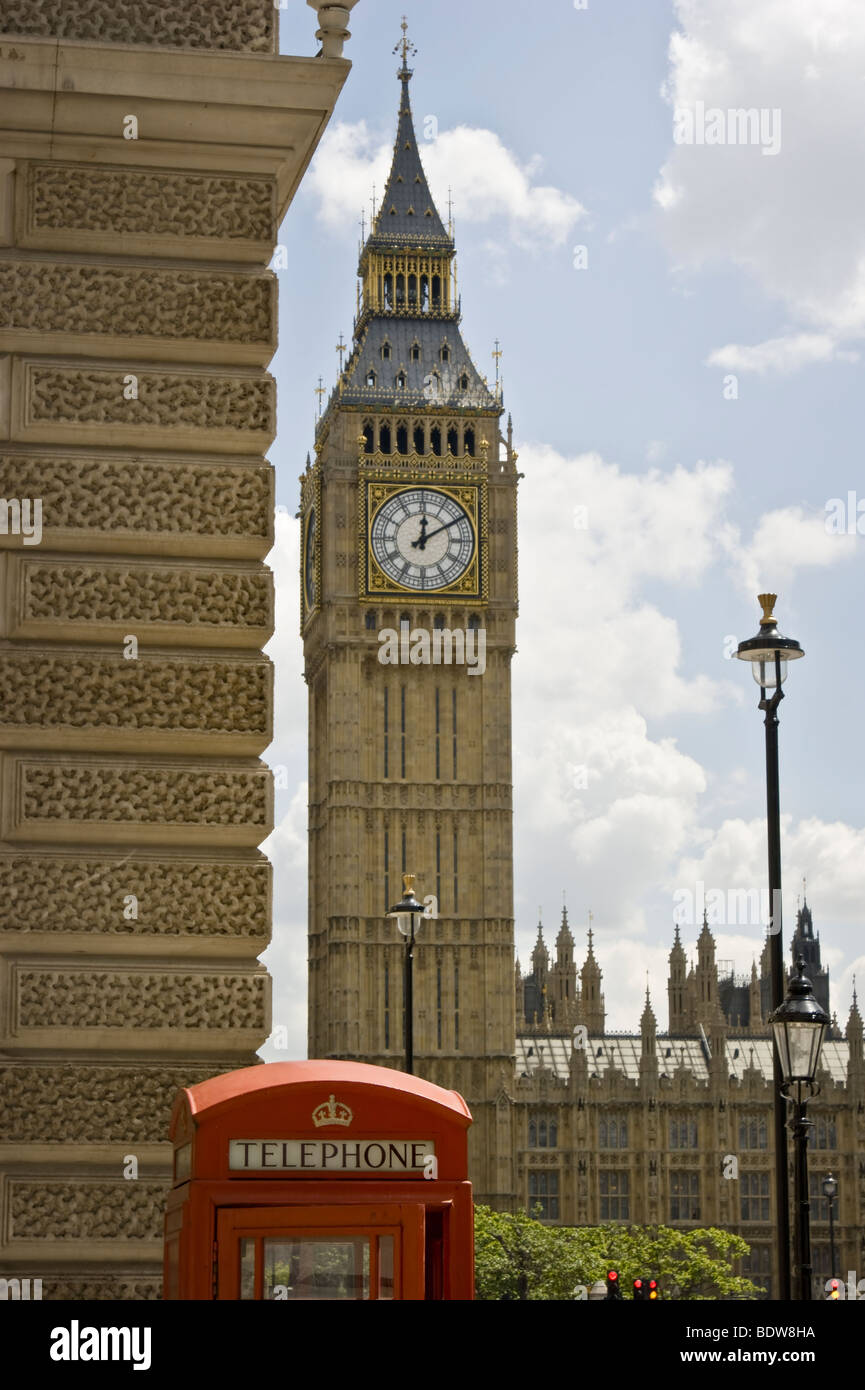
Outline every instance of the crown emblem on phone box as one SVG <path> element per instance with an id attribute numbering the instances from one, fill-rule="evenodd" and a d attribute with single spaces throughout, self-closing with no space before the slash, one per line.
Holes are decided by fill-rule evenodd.
<path id="1" fill-rule="evenodd" d="M 353 1111 L 344 1103 L 335 1101 L 334 1095 L 330 1095 L 328 1101 L 321 1104 L 312 1112 L 313 1123 L 317 1127 L 333 1125 L 350 1126 L 353 1120 Z"/>

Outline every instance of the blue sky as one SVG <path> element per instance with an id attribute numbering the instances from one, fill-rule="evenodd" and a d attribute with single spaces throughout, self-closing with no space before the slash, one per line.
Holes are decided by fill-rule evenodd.
<path id="1" fill-rule="evenodd" d="M 865 333 L 864 16 L 856 0 L 681 0 L 591 0 L 584 10 L 565 0 L 549 3 L 358 0 L 346 53 L 354 65 L 322 145 L 280 232 L 290 268 L 280 271 L 279 435 L 271 455 L 277 470 L 278 542 L 270 558 L 278 583 L 277 734 L 267 757 L 277 768 L 277 829 L 266 848 L 276 864 L 274 944 L 265 958 L 275 977 L 274 1023 L 287 1029 L 292 1054 L 305 1051 L 305 690 L 297 625 L 297 477 L 312 441 L 317 376 L 334 385 L 339 332 L 350 338 L 361 207 L 389 166 L 398 100 L 394 48 L 405 12 L 416 47 L 412 100 L 425 167 L 441 210 L 452 185 L 465 339 L 481 372 L 493 374 L 492 345 L 497 337 L 521 467 L 519 651 L 513 662 L 517 951 L 527 961 L 541 904 L 550 945 L 565 893 L 581 960 L 591 908 L 610 1027 L 636 1028 L 647 971 L 659 1024 L 666 1027 L 666 970 L 676 893 L 689 888 L 758 890 L 766 884 L 762 718 L 748 668 L 725 660 L 725 647 L 757 630 L 759 588 L 777 590 L 780 626 L 803 642 L 807 658 L 792 669 L 780 714 L 786 943 L 803 874 L 832 977 L 832 1004 L 845 1021 L 856 963 L 865 985 L 862 907 L 865 896 L 862 609 L 864 536 L 826 533 L 827 501 L 854 491 L 864 504 L 862 348 Z M 780 149 L 769 155 L 757 144 L 676 144 L 675 112 L 703 108 L 778 111 Z M 714 926 L 720 956 L 746 971 L 762 943 L 762 925 L 726 915 Z M 283 53 L 314 53 L 315 14 L 299 0 L 280 15 Z"/>

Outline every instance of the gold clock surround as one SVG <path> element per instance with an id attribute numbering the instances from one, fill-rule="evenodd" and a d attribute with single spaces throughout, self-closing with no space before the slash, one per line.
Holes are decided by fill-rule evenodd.
<path id="1" fill-rule="evenodd" d="M 469 481 L 453 476 L 443 478 L 434 474 L 428 477 L 382 477 L 361 472 L 359 480 L 358 505 L 359 559 L 359 597 L 362 602 L 374 602 L 392 598 L 409 603 L 429 603 L 435 599 L 446 598 L 478 603 L 485 602 L 488 596 L 486 526 L 487 502 L 485 481 L 475 475 Z M 474 534 L 473 555 L 466 570 L 453 582 L 442 587 L 420 590 L 399 584 L 384 572 L 373 553 L 372 542 L 372 524 L 379 510 L 391 498 L 405 492 L 426 488 L 446 496 L 465 510 Z"/>

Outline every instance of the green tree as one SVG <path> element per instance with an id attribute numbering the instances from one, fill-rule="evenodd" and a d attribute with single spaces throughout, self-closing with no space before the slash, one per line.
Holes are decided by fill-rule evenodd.
<path id="1" fill-rule="evenodd" d="M 680 1230 L 662 1226 L 652 1227 L 611 1225 L 573 1228 L 547 1226 L 524 1212 L 500 1213 L 479 1204 L 475 1209 L 476 1298 L 486 1300 L 572 1300 L 576 1286 L 589 1288 L 611 1268 L 618 1269 L 621 1286 L 626 1296 L 634 1277 L 653 1277 L 659 1280 L 663 1296 L 692 1300 L 756 1298 L 761 1290 L 748 1279 L 733 1272 L 732 1263 L 748 1253 L 748 1244 L 742 1238 L 716 1228 Z"/>

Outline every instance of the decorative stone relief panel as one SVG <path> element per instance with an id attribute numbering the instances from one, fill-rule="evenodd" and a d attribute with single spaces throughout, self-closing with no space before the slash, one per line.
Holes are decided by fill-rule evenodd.
<path id="1" fill-rule="evenodd" d="M 187 342 L 222 342 L 263 345 L 268 359 L 275 347 L 276 279 L 271 273 L 170 270 L 152 267 L 84 265 L 70 262 L 0 261 L 0 337 L 12 345 L 22 332 L 52 335 L 101 336 L 111 339 L 143 337 Z M 101 353 L 97 343 L 88 346 Z"/>
<path id="2" fill-rule="evenodd" d="M 32 1181 L 10 1178 L 8 1182 L 8 1232 L 11 1241 L 36 1240 L 162 1240 L 164 1208 L 170 1185 L 166 1180 L 140 1179 L 136 1181 L 96 1182 L 84 1180 L 48 1180 Z"/>
<path id="3" fill-rule="evenodd" d="M 143 859 L 132 855 L 109 858 L 0 854 L 0 902 L 4 903 L 2 930 L 24 932 L 98 932 L 124 936 L 151 933 L 261 938 L 269 936 L 270 866 L 264 858 L 250 863 L 196 862 L 187 860 Z M 138 917 L 130 921 L 122 912 L 128 894 L 136 895 Z"/>
<path id="4" fill-rule="evenodd" d="M 248 734 L 263 748 L 270 739 L 270 695 L 272 668 L 267 658 L 239 660 L 141 655 L 135 660 L 125 660 L 122 655 L 93 655 L 73 650 L 56 655 L 30 651 L 7 650 L 0 665 L 0 731 L 15 729 L 61 730 L 103 730 L 106 745 L 124 731 L 161 731 L 178 734 Z"/>
<path id="5" fill-rule="evenodd" d="M 98 1280 L 85 1277 L 78 1279 L 66 1274 L 55 1277 L 50 1274 L 43 1276 L 43 1301 L 160 1301 L 162 1297 L 162 1278 L 147 1279 L 136 1277 L 135 1273 L 124 1273 Z"/>
<path id="6" fill-rule="evenodd" d="M 255 1029 L 265 1025 L 270 980 L 265 974 L 219 974 L 131 971 L 122 973 L 98 969 L 85 971 L 18 968 L 15 972 L 17 984 L 17 1023 L 19 1028 L 200 1029 L 204 1030 Z"/>
<path id="7" fill-rule="evenodd" d="M 73 840 L 105 835 L 109 826 L 114 843 L 196 843 L 256 845 L 269 833 L 272 817 L 271 773 L 263 764 L 248 769 L 171 765 L 97 758 L 81 759 L 28 756 L 5 754 L 3 773 L 14 794 L 3 796 L 6 838 Z"/>
<path id="8" fill-rule="evenodd" d="M 70 365 L 49 365 L 41 360 L 16 359 L 13 364 L 13 430 L 26 438 L 67 443 L 72 436 L 97 445 L 146 442 L 150 439 L 180 444 L 191 439 L 210 448 L 260 452 L 269 445 L 275 434 L 275 382 L 267 374 L 255 373 L 224 375 L 192 369 L 184 372 L 157 371 L 130 363 L 112 368 L 81 368 Z"/>
<path id="9" fill-rule="evenodd" d="M 25 37 L 83 40 L 101 44 L 117 43 L 268 54 L 276 50 L 277 22 L 273 0 L 185 0 L 182 5 L 167 7 L 163 0 L 137 0 L 119 5 L 116 0 L 49 0 L 4 0 L 0 32 Z"/>
<path id="10" fill-rule="evenodd" d="M 273 629 L 272 575 L 269 570 L 181 566 L 161 567 L 125 562 L 111 562 L 100 565 L 84 562 L 45 560 L 24 555 L 10 560 L 10 588 L 16 597 L 10 636 L 34 637 L 47 628 L 57 640 L 69 640 L 75 627 L 81 637 L 97 629 L 122 637 L 130 632 L 140 636 L 152 627 L 173 629 L 170 640 L 185 642 L 199 638 L 206 642 L 223 638 L 233 646 L 249 645 L 257 648 Z"/>
<path id="11" fill-rule="evenodd" d="M 24 216 L 19 243 L 64 246 L 78 233 L 107 233 L 125 238 L 162 238 L 186 241 L 275 244 L 277 234 L 275 182 L 267 178 L 117 167 L 43 163 L 27 163 L 24 174 L 25 181 Z"/>
<path id="12" fill-rule="evenodd" d="M 168 1138 L 171 1111 L 178 1089 L 199 1083 L 236 1066 L 236 1060 L 227 1059 L 223 1065 L 198 1066 L 109 1067 L 85 1065 L 20 1065 L 0 1067 L 0 1132 L 5 1143 L 57 1143 L 98 1144 L 115 1142 L 123 1144 L 152 1143 Z"/>
<path id="13" fill-rule="evenodd" d="M 89 550 L 112 549 L 125 539 L 126 548 L 149 549 L 146 537 L 164 537 L 174 553 L 182 553 L 185 545 L 199 553 L 230 553 L 229 540 L 236 552 L 263 555 L 271 545 L 273 520 L 273 471 L 269 465 L 254 466 L 154 458 L 146 460 L 112 457 L 91 458 L 44 454 L 0 454 L 0 497 L 41 497 L 43 508 L 43 546 L 56 533 L 78 532 Z M 0 544 L 19 544 L 18 537 L 0 535 Z"/>

